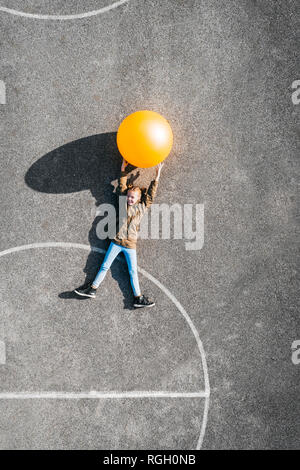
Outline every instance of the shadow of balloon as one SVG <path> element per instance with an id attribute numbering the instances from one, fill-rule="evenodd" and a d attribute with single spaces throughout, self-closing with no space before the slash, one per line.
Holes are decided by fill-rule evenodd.
<path id="1" fill-rule="evenodd" d="M 96 207 L 103 203 L 112 204 L 117 208 L 117 197 L 114 191 L 116 187 L 111 183 L 119 177 L 121 162 L 122 158 L 116 144 L 116 133 L 105 133 L 80 139 L 64 145 L 52 151 L 39 159 L 30 167 L 25 176 L 25 182 L 32 190 L 50 194 L 61 194 L 72 193 L 89 189 L 96 202 Z M 117 281 L 124 296 L 124 308 L 131 308 L 132 302 L 132 291 L 126 264 L 114 262 L 111 267 L 111 274 Z M 83 270 L 86 276 L 84 284 L 93 280 L 105 255 L 91 250 Z M 96 215 L 89 233 L 89 242 L 91 246 L 102 248 L 106 251 L 110 242 L 108 239 L 100 240 L 97 236 L 96 230 L 98 222 L 105 216 Z M 128 165 L 129 182 L 135 181 L 140 175 L 139 171 L 135 171 L 136 167 Z M 70 299 L 81 298 L 71 291 L 59 294 L 59 298 Z M 125 257 L 122 253 L 118 256 Z"/>

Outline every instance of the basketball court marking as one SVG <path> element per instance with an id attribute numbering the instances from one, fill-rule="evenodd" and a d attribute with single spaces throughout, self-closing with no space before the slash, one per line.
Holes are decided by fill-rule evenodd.
<path id="1" fill-rule="evenodd" d="M 208 415 L 210 391 L 207 363 L 204 349 L 197 330 L 188 314 L 180 303 L 170 291 L 159 281 L 145 270 L 138 267 L 138 271 L 162 290 L 169 299 L 173 302 L 188 324 L 195 338 L 200 354 L 202 365 L 204 378 L 205 390 L 197 392 L 146 391 L 129 391 L 119 392 L 115 391 L 103 392 L 99 391 L 81 392 L 20 392 L 6 392 L 0 393 L 0 399 L 74 399 L 91 398 L 95 399 L 104 398 L 140 398 L 144 397 L 191 398 L 196 397 L 205 399 L 202 423 L 201 429 L 196 448 L 197 450 L 201 448 L 205 433 Z M 104 249 L 76 243 L 56 242 L 44 242 L 42 243 L 36 243 L 14 247 L 0 252 L 0 257 L 13 253 L 38 248 L 73 248 L 102 253 L 107 253 Z"/>
<path id="2" fill-rule="evenodd" d="M 94 16 L 99 15 L 106 12 L 116 8 L 128 2 L 130 0 L 119 0 L 105 7 L 100 8 L 100 9 L 72 15 L 48 15 L 28 13 L 21 11 L 0 6 L 0 11 L 2 11 L 14 15 L 29 18 L 47 20 L 65 20 L 80 19 Z"/>

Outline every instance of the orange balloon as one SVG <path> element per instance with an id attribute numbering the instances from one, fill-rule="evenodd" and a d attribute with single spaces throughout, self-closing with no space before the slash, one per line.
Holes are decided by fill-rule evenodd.
<path id="1" fill-rule="evenodd" d="M 161 162 L 167 157 L 171 150 L 173 142 L 173 134 L 170 126 L 167 120 L 156 112 L 145 110 L 132 113 L 124 119 L 119 127 L 117 134 L 117 144 L 119 151 L 126 161 L 137 167 L 146 168 L 154 166 Z"/>

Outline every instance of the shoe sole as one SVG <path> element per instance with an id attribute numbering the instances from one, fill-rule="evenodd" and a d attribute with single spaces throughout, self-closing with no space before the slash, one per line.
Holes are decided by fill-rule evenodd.
<path id="1" fill-rule="evenodd" d="M 78 292 L 79 291 L 75 290 L 73 291 L 80 296 L 92 298 L 96 298 L 96 295 L 90 295 Z"/>
<path id="2" fill-rule="evenodd" d="M 150 308 L 156 305 L 155 304 L 154 302 L 153 304 L 149 305 L 140 305 L 134 304 L 134 308 Z"/>

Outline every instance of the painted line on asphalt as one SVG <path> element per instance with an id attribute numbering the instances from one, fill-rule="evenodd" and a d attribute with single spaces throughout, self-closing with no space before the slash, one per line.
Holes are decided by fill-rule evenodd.
<path id="1" fill-rule="evenodd" d="M 86 12 L 77 14 L 65 15 L 50 15 L 29 13 L 9 8 L 0 6 L 0 11 L 14 15 L 29 18 L 35 19 L 50 20 L 69 20 L 86 18 L 94 16 L 99 15 L 106 12 L 116 8 L 128 2 L 130 0 L 119 0 L 105 7 L 99 8 L 101 9 Z"/>
<path id="2" fill-rule="evenodd" d="M 201 395 L 200 396 L 205 398 L 205 402 L 202 423 L 201 429 L 197 444 L 196 449 L 200 449 L 202 445 L 205 433 L 207 423 L 209 406 L 210 388 L 207 363 L 204 349 L 197 330 L 188 314 L 180 303 L 172 293 L 159 281 L 144 269 L 138 267 L 138 271 L 156 285 L 159 289 L 163 291 L 168 298 L 173 302 L 188 324 L 195 338 L 200 354 L 204 378 L 205 391 L 195 392 Z M 13 253 L 38 248 L 73 248 L 82 249 L 86 251 L 93 251 L 105 254 L 106 250 L 88 245 L 75 243 L 63 242 L 42 242 L 40 243 L 35 243 L 11 248 L 0 252 L 0 257 Z M 52 392 L 36 392 L 39 393 L 54 393 Z M 149 394 L 154 392 L 145 392 Z M 27 392 L 18 392 L 21 393 L 29 393 Z M 97 393 L 104 393 L 102 392 L 94 392 Z"/>

